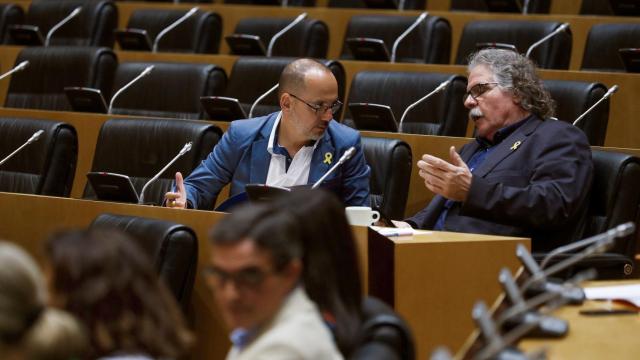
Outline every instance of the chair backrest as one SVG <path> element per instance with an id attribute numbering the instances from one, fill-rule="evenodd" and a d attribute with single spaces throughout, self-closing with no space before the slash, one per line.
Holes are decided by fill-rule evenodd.
<path id="1" fill-rule="evenodd" d="M 382 1 L 370 1 L 369 6 L 366 0 L 329 0 L 328 7 L 355 8 L 365 8 L 369 7 L 376 8 L 380 4 L 385 3 Z M 405 0 L 404 10 L 417 10 L 426 8 L 427 0 Z M 395 1 L 396 6 L 400 1 Z"/>
<path id="2" fill-rule="evenodd" d="M 606 24 L 597 24 L 591 27 L 588 34 L 581 66 L 581 70 L 600 71 L 625 71 L 624 64 L 619 54 L 618 50 L 622 48 L 640 48 L 640 24 L 636 23 L 608 23 Z"/>
<path id="3" fill-rule="evenodd" d="M 467 64 L 469 55 L 475 52 L 477 43 L 506 43 L 516 46 L 519 53 L 526 53 L 530 46 L 562 25 L 562 22 L 546 21 L 495 20 L 470 21 L 464 26 L 458 47 L 455 64 Z M 532 51 L 531 58 L 540 68 L 557 69 L 568 69 L 572 43 L 572 35 L 570 29 L 566 29 Z"/>
<path id="4" fill-rule="evenodd" d="M 585 15 L 628 16 L 640 16 L 640 3 L 634 0 L 582 0 L 579 15 Z"/>
<path id="5" fill-rule="evenodd" d="M 224 4 L 235 4 L 258 5 L 282 5 L 284 1 L 286 1 L 287 6 L 301 6 L 312 7 L 316 5 L 316 1 L 314 0 L 224 0 Z"/>
<path id="6" fill-rule="evenodd" d="M 296 58 L 276 57 L 256 57 L 244 56 L 237 59 L 232 69 L 226 91 L 225 96 L 238 99 L 245 113 L 248 114 L 252 104 L 257 98 L 278 83 L 281 73 L 286 66 Z M 341 102 L 344 98 L 346 77 L 344 68 L 340 62 L 333 60 L 318 60 L 328 67 L 334 75 L 338 83 L 338 95 Z M 254 117 L 263 115 L 280 110 L 277 91 L 274 92 L 262 100 L 254 111 Z"/>
<path id="7" fill-rule="evenodd" d="M 401 62 L 436 63 L 445 64 L 449 63 L 451 48 L 451 27 L 449 21 L 444 18 L 436 16 L 427 16 L 425 20 L 402 40 L 398 46 L 396 61 Z M 375 38 L 383 40 L 390 54 L 394 43 L 405 30 L 415 22 L 416 16 L 376 15 L 359 15 L 351 17 L 346 31 L 345 39 L 357 37 Z M 341 59 L 354 59 L 345 41 L 341 54 Z"/>
<path id="8" fill-rule="evenodd" d="M 606 93 L 607 89 L 603 84 L 577 81 L 561 80 L 543 80 L 543 84 L 550 93 L 556 104 L 556 117 L 560 120 L 572 123 L 583 113 L 599 100 Z M 609 115 L 609 98 L 601 103 L 591 112 L 586 116 L 576 125 L 584 131 L 591 146 L 603 146 L 605 141 Z"/>
<path id="9" fill-rule="evenodd" d="M 413 164 L 411 148 L 403 141 L 396 139 L 362 137 L 362 146 L 366 161 L 371 168 L 370 185 L 370 191 L 371 207 L 378 209 L 390 219 L 403 219 L 407 198 Z"/>
<path id="10" fill-rule="evenodd" d="M 90 224 L 90 228 L 103 227 L 115 228 L 125 232 L 132 237 L 153 262 L 160 278 L 175 297 L 185 311 L 188 305 L 191 292 L 193 288 L 197 266 L 198 248 L 197 236 L 193 230 L 187 226 L 164 220 L 109 214 L 101 214 Z"/>
<path id="11" fill-rule="evenodd" d="M 8 161 L 0 166 L 0 192 L 12 192 L 66 197 L 70 196 L 75 171 L 78 152 L 78 141 L 76 131 L 73 126 L 62 122 L 22 118 L 0 118 L 0 159 L 3 159 L 28 140 L 37 130 L 45 130 L 39 139 L 24 148 Z"/>
<path id="12" fill-rule="evenodd" d="M 627 154 L 597 150 L 592 150 L 594 166 L 594 175 L 585 232 L 582 237 L 585 238 L 605 231 L 620 224 L 630 221 L 639 221 L 640 193 L 640 159 Z M 608 252 L 622 254 L 633 260 L 635 256 L 636 245 L 638 238 L 639 230 L 634 234 L 624 239 L 618 239 L 614 248 Z"/>
<path id="13" fill-rule="evenodd" d="M 184 155 L 165 171 L 157 181 L 149 186 L 144 196 L 146 201 L 158 205 L 163 202 L 164 194 L 171 189 L 176 172 L 180 171 L 185 177 L 210 153 L 222 135 L 222 131 L 216 126 L 206 122 L 187 120 L 139 119 L 112 119 L 105 122 L 101 127 L 97 142 L 92 165 L 92 171 L 109 172 L 123 174 L 130 177 L 135 189 L 139 194 L 144 184 L 176 156 L 186 142 L 193 141 L 192 150 Z M 86 185 L 83 198 L 95 199 L 95 194 L 90 184 Z"/>
<path id="14" fill-rule="evenodd" d="M 219 49 L 220 40 L 222 32 L 222 19 L 217 13 L 199 10 L 194 15 L 190 17 L 166 34 L 158 43 L 158 51 L 165 52 L 194 53 L 217 53 Z M 184 15 L 189 10 L 153 9 L 138 9 L 133 12 L 128 21 L 127 28 L 145 29 L 152 43 L 161 31 Z"/>
<path id="15" fill-rule="evenodd" d="M 408 106 L 433 90 L 441 83 L 447 80 L 452 81 L 445 90 L 422 102 L 412 109 L 407 115 L 403 124 L 403 132 L 432 135 L 465 136 L 468 119 L 467 111 L 463 104 L 463 96 L 466 91 L 467 79 L 462 76 L 442 73 L 410 72 L 360 71 L 353 78 L 347 103 L 374 103 L 390 106 L 394 114 L 396 121 L 400 121 L 403 113 Z M 350 123 L 351 115 L 347 106 L 343 122 Z"/>
<path id="16" fill-rule="evenodd" d="M 451 0 L 450 11 L 471 11 L 488 12 L 493 10 L 487 3 L 492 0 Z M 550 12 L 550 6 L 551 0 L 530 0 L 528 7 L 528 14 L 534 13 L 547 14 Z M 523 1 L 519 0 L 512 0 L 510 1 L 500 1 L 501 5 L 507 8 L 504 4 L 514 3 L 516 5 L 516 9 L 522 6 Z M 498 12 L 507 12 L 505 11 L 495 11 Z"/>
<path id="17" fill-rule="evenodd" d="M 117 114 L 135 115 L 157 117 L 167 117 L 185 119 L 195 119 L 204 118 L 200 103 L 200 96 L 215 96 L 222 95 L 226 87 L 227 77 L 224 69 L 212 64 L 178 63 L 143 62 L 127 62 L 119 64 L 114 81 L 113 93 L 124 86 L 138 75 L 148 66 L 153 65 L 154 67 L 151 73 L 121 94 L 114 102 L 112 113 Z"/>
<path id="18" fill-rule="evenodd" d="M 25 24 L 38 26 L 43 38 L 51 28 L 67 16 L 77 7 L 82 7 L 80 14 L 58 29 L 52 37 L 50 45 L 81 46 L 101 46 L 112 47 L 114 42 L 113 31 L 117 25 L 118 17 L 117 8 L 112 0 L 96 0 L 92 1 L 80 0 L 58 0 L 54 1 L 36 0 L 31 2 L 26 16 Z"/>
<path id="19" fill-rule="evenodd" d="M 386 360 L 390 359 L 407 360 L 411 360 L 415 359 L 415 349 L 413 337 L 410 328 L 402 318 L 391 308 L 381 301 L 373 297 L 368 297 L 364 299 L 362 308 L 363 318 L 361 343 L 354 351 L 350 359 L 355 360 L 365 359 L 370 360 Z"/>
<path id="20" fill-rule="evenodd" d="M 7 30 L 9 26 L 13 25 L 22 24 L 24 20 L 24 13 L 23 8 L 19 6 L 14 4 L 0 4 L 0 43 L 7 43 Z"/>
<path id="21" fill-rule="evenodd" d="M 5 101 L 5 107 L 27 108 L 51 110 L 72 110 L 64 91 L 64 87 L 72 86 L 97 88 L 108 98 L 110 94 L 117 62 L 116 54 L 110 49 L 106 48 L 54 46 L 56 47 L 27 47 L 22 50 L 16 60 L 16 65 L 23 61 L 27 60 L 31 63 L 28 68 L 12 75 Z"/>
<path id="22" fill-rule="evenodd" d="M 329 30 L 325 22 L 315 19 L 305 19 L 296 25 L 287 32 L 277 39 L 273 47 L 272 56 L 304 57 L 321 58 L 326 58 L 329 41 Z M 259 36 L 266 50 L 274 35 L 292 22 L 294 18 L 246 18 L 240 20 L 237 24 L 234 32 L 237 34 L 246 34 Z"/>

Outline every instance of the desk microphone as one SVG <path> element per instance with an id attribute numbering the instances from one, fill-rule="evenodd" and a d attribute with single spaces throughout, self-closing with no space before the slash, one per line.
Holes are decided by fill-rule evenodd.
<path id="1" fill-rule="evenodd" d="M 150 184 L 154 182 L 174 163 L 181 157 L 192 149 L 192 142 L 187 142 L 176 156 L 164 167 L 147 182 L 143 187 L 140 193 L 139 200 L 138 204 L 144 204 L 144 197 L 146 190 Z"/>
<path id="2" fill-rule="evenodd" d="M 397 49 L 400 42 L 424 20 L 428 16 L 428 12 L 422 12 L 418 17 L 393 43 L 392 50 L 390 58 L 390 62 L 396 62 L 396 57 Z M 402 6 L 401 11 L 404 7 L 404 2 L 401 2 Z"/>
<path id="3" fill-rule="evenodd" d="M 296 17 L 294 20 L 282 29 L 272 37 L 268 45 L 266 56 L 271 58 L 273 49 L 276 41 L 283 35 L 296 25 L 302 21 L 306 18 L 308 14 L 305 12 Z"/>
<path id="4" fill-rule="evenodd" d="M 352 146 L 344 152 L 344 153 L 335 165 L 331 168 L 318 180 L 312 185 L 311 189 L 315 189 L 320 186 L 321 183 L 331 174 L 339 167 L 348 160 L 354 155 L 356 151 L 355 147 Z"/>
<path id="5" fill-rule="evenodd" d="M 476 359 L 499 359 L 522 360 L 527 359 L 526 355 L 517 349 L 507 346 L 510 344 L 504 341 L 491 317 L 484 301 L 477 301 L 472 310 L 472 317 L 479 329 L 487 345 L 477 354 L 473 357 Z M 487 356 L 486 353 L 490 353 L 494 356 Z"/>
<path id="6" fill-rule="evenodd" d="M 568 23 L 563 23 L 563 24 L 559 26 L 559 27 L 530 46 L 527 51 L 525 57 L 529 58 L 532 51 L 540 45 L 544 43 L 556 35 L 568 28 L 569 28 L 570 24 Z"/>
<path id="7" fill-rule="evenodd" d="M 150 74 L 152 70 L 154 67 L 154 65 L 150 65 L 145 68 L 141 73 L 132 80 L 117 91 L 112 97 L 108 107 L 107 114 L 111 114 L 112 112 L 113 105 L 115 101 L 120 94 L 131 86 L 142 78 Z"/>
<path id="8" fill-rule="evenodd" d="M 6 157 L 4 159 L 0 160 L 0 166 L 3 164 L 19 152 L 25 147 L 34 142 L 37 141 L 44 132 L 44 130 L 38 130 L 23 144 L 11 153 Z"/>
<path id="9" fill-rule="evenodd" d="M 12 74 L 23 70 L 29 66 L 30 62 L 27 60 L 22 62 L 10 70 L 0 76 L 0 80 L 1 80 L 8 76 Z"/>
<path id="10" fill-rule="evenodd" d="M 437 86 L 434 90 L 415 102 L 411 104 L 406 108 L 401 117 L 398 128 L 398 132 L 402 132 L 402 128 L 404 120 L 409 111 L 422 102 L 426 100 L 437 93 L 442 91 L 443 90 L 448 86 L 451 81 L 450 80 L 446 80 Z"/>
<path id="11" fill-rule="evenodd" d="M 44 46 L 49 46 L 52 35 L 61 27 L 71 20 L 75 17 L 79 15 L 82 9 L 82 7 L 80 6 L 75 8 L 72 12 L 59 22 L 52 27 L 47 34 L 45 39 Z"/>
<path id="12" fill-rule="evenodd" d="M 152 52 L 157 52 L 158 48 L 159 42 L 165 35 L 179 25 L 197 12 L 199 8 L 198 7 L 194 7 L 188 11 L 188 12 L 158 33 L 153 43 Z"/>
<path id="13" fill-rule="evenodd" d="M 595 103 L 588 109 L 579 116 L 573 123 L 574 126 L 595 108 L 603 101 L 608 98 L 614 93 L 618 91 L 619 87 L 618 85 L 613 85 L 613 86 L 609 88 L 607 92 Z"/>
<path id="14" fill-rule="evenodd" d="M 279 85 L 279 83 L 278 83 L 274 85 L 274 86 L 258 97 L 252 105 L 249 112 L 249 118 L 252 118 L 253 116 L 253 112 L 257 104 L 260 102 L 267 96 L 277 89 Z"/>

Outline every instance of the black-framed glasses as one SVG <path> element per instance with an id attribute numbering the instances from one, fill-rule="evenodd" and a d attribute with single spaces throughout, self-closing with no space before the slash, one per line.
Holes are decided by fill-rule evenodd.
<path id="1" fill-rule="evenodd" d="M 228 272 L 213 266 L 205 267 L 205 275 L 208 280 L 210 280 L 212 285 L 218 288 L 224 287 L 229 281 L 233 282 L 236 288 L 246 290 L 255 290 L 263 283 L 266 277 L 274 273 L 273 271 L 264 271 L 256 267 L 251 267 L 232 273 Z"/>
<path id="2" fill-rule="evenodd" d="M 324 114 L 329 110 L 331 110 L 331 113 L 334 114 L 339 111 L 339 110 L 343 104 L 343 103 L 338 100 L 336 100 L 333 104 L 329 105 L 323 105 L 313 104 L 309 103 L 297 96 L 291 93 L 288 94 L 307 105 L 310 108 L 314 111 L 316 115 L 320 114 Z"/>
<path id="3" fill-rule="evenodd" d="M 471 87 L 465 94 L 463 99 L 463 103 L 470 96 L 475 100 L 482 95 L 488 91 L 492 89 L 499 83 L 495 82 L 484 82 L 482 83 L 478 83 Z"/>

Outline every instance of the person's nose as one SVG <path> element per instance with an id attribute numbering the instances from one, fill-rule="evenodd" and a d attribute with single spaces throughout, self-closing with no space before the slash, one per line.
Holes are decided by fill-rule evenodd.
<path id="1" fill-rule="evenodd" d="M 240 293 L 237 285 L 234 281 L 230 280 L 228 280 L 221 284 L 219 291 L 221 291 L 223 296 L 227 301 L 231 301 L 236 299 L 240 297 Z"/>
<path id="2" fill-rule="evenodd" d="M 464 100 L 464 106 L 469 109 L 471 109 L 477 106 L 478 104 L 477 100 L 475 99 L 470 95 L 466 95 L 466 97 Z"/>
<path id="3" fill-rule="evenodd" d="M 333 119 L 333 113 L 329 107 L 321 116 L 320 119 L 323 121 L 328 122 Z"/>

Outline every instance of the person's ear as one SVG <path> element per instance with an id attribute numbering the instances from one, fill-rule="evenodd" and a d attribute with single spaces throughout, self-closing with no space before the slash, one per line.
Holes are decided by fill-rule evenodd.
<path id="1" fill-rule="evenodd" d="M 292 104 L 291 97 L 288 93 L 284 92 L 280 97 L 279 102 L 280 106 L 283 111 L 290 111 L 291 109 Z"/>
<path id="2" fill-rule="evenodd" d="M 300 279 L 302 273 L 303 265 L 301 259 L 292 259 L 283 272 L 283 274 L 289 283 L 290 282 L 292 286 L 297 283 Z"/>

